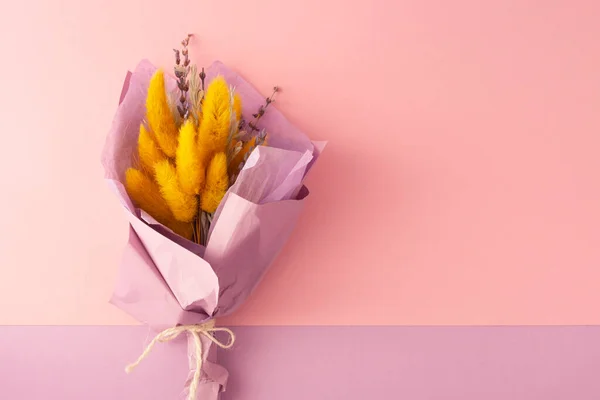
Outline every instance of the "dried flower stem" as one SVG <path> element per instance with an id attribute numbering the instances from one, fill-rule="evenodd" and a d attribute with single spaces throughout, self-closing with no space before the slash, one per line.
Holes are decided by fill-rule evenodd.
<path id="1" fill-rule="evenodd" d="M 213 214 L 210 214 L 205 211 L 201 210 L 199 215 L 194 223 L 194 227 L 196 234 L 194 241 L 198 244 L 205 246 L 207 245 L 208 234 L 213 217 Z"/>
<path id="2" fill-rule="evenodd" d="M 235 87 L 231 86 L 229 88 L 229 106 L 231 117 L 230 127 L 228 136 L 227 141 L 227 151 L 231 151 L 231 145 L 232 141 L 236 138 L 237 133 L 236 118 L 236 114 L 233 107 L 234 103 L 235 93 Z"/>
<path id="3" fill-rule="evenodd" d="M 195 243 L 199 243 L 199 241 L 197 231 L 197 225 L 196 220 L 197 222 L 197 217 L 196 217 L 192 224 L 193 232 L 192 237 L 192 241 Z"/>
<path id="4" fill-rule="evenodd" d="M 195 120 L 198 127 L 200 121 L 200 117 L 202 110 L 202 101 L 204 94 L 201 88 L 201 84 L 199 76 L 197 69 L 197 65 L 193 64 L 190 69 L 189 82 L 189 93 L 188 91 L 189 105 L 190 113 Z"/>

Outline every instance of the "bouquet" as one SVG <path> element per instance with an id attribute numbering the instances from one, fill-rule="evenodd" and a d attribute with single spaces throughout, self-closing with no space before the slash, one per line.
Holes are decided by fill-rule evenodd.
<path id="1" fill-rule="evenodd" d="M 242 78 L 218 61 L 205 69 L 192 65 L 188 53 L 189 35 L 175 53 L 174 75 L 169 75 L 145 60 L 126 76 L 117 110 L 103 150 L 102 159 L 106 180 L 123 205 L 130 225 L 129 239 L 123 255 L 116 287 L 111 302 L 158 332 L 138 360 L 126 369 L 131 370 L 148 355 L 154 344 L 172 340 L 182 334 L 187 335 L 190 372 L 185 387 L 188 399 L 216 399 L 226 386 L 228 372 L 216 363 L 216 347 L 230 348 L 235 340 L 234 332 L 227 328 L 215 326 L 215 319 L 233 312 L 250 294 L 287 240 L 299 216 L 309 190 L 302 183 L 325 144 L 314 142 L 292 125 L 272 106 L 278 87 L 266 98 Z"/>

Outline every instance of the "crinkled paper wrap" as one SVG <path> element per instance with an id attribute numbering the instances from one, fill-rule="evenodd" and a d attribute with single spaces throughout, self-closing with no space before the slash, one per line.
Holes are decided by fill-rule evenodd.
<path id="1" fill-rule="evenodd" d="M 116 287 L 111 302 L 140 321 L 159 331 L 180 324 L 185 325 L 205 322 L 210 319 L 231 313 L 246 299 L 287 240 L 298 218 L 308 191 L 303 185 L 303 180 L 325 144 L 311 142 L 308 137 L 287 121 L 277 109 L 270 107 L 259 124 L 269 132 L 269 147 L 259 147 L 249 157 L 235 184 L 228 192 L 215 214 L 206 248 L 179 237 L 133 205 L 123 185 L 125 173 L 136 150 L 139 127 L 145 113 L 145 100 L 149 81 L 156 68 L 147 61 L 143 61 L 125 79 L 119 106 L 108 134 L 102 158 L 106 179 L 124 207 L 130 224 L 129 240 L 123 254 Z M 218 399 L 218 393 L 226 389 L 227 371 L 215 362 L 216 352 L 207 339 L 202 339 L 205 359 L 198 398 L 202 400 Z M 246 121 L 264 102 L 264 98 L 246 81 L 219 62 L 215 62 L 207 69 L 207 82 L 221 74 L 241 97 Z M 191 369 L 188 384 L 196 364 L 193 350 L 188 352 Z M 176 86 L 172 78 L 168 83 L 170 91 Z"/>

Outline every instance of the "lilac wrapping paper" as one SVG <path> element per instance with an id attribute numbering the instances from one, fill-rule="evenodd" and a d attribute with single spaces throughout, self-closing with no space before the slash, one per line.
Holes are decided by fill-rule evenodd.
<path id="1" fill-rule="evenodd" d="M 298 218 L 308 191 L 302 184 L 304 178 L 325 144 L 311 142 L 308 137 L 288 122 L 278 110 L 271 106 L 259 124 L 269 132 L 269 147 L 259 147 L 250 156 L 234 185 L 227 193 L 215 214 L 206 248 L 179 237 L 133 205 L 124 188 L 124 175 L 136 150 L 139 127 L 145 113 L 145 99 L 150 79 L 156 68 L 147 61 L 142 61 L 133 72 L 128 74 L 124 84 L 120 103 L 107 138 L 102 157 L 106 180 L 125 208 L 130 227 L 129 239 L 123 254 L 116 287 L 111 302 L 137 319 L 158 331 L 180 324 L 196 324 L 233 312 L 250 294 L 287 240 Z M 201 336 L 204 350 L 203 375 L 197 398 L 204 400 L 216 399 L 226 386 L 227 371 L 216 363 L 216 353 L 209 340 Z M 244 116 L 248 120 L 265 99 L 251 85 L 218 61 L 207 69 L 207 81 L 221 74 L 242 98 Z M 188 355 L 190 367 L 188 385 L 196 364 L 194 353 L 189 345 Z M 170 91 L 176 86 L 173 78 L 166 83 Z"/>

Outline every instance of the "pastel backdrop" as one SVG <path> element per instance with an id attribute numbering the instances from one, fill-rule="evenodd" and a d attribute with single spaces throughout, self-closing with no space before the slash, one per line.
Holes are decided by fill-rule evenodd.
<path id="1" fill-rule="evenodd" d="M 266 94 L 275 83 L 284 89 L 276 105 L 315 140 L 326 139 L 331 143 L 308 182 L 313 194 L 292 240 L 246 306 L 226 323 L 298 325 L 341 324 L 364 325 L 599 324 L 600 200 L 599 118 L 600 100 L 600 3 L 593 1 L 537 1 L 417 0 L 353 2 L 340 0 L 252 1 L 33 0 L 5 3 L 0 18 L 0 65 L 2 154 L 0 158 L 2 177 L 0 240 L 0 324 L 115 325 L 137 323 L 107 303 L 128 229 L 117 201 L 105 187 L 98 157 L 116 105 L 125 73 L 144 57 L 165 68 L 172 65 L 172 49 L 188 31 L 196 35 L 190 48 L 193 60 L 206 64 L 217 58 L 240 72 Z"/>

